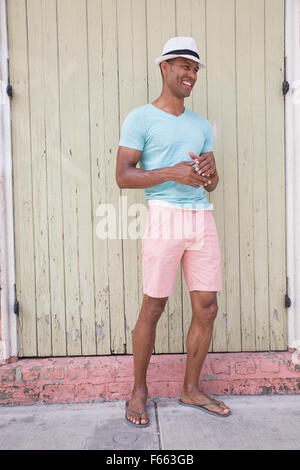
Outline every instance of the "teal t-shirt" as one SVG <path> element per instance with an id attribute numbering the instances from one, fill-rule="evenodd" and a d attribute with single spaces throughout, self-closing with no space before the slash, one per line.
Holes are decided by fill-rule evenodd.
<path id="1" fill-rule="evenodd" d="M 141 169 L 150 170 L 172 166 L 182 161 L 193 161 L 187 152 L 191 151 L 196 155 L 213 150 L 213 140 L 211 126 L 208 120 L 201 115 L 193 112 L 186 108 L 179 117 L 166 112 L 149 103 L 143 106 L 133 109 L 127 116 L 123 123 L 119 145 L 143 151 L 138 165 Z M 207 199 L 203 186 L 197 188 L 172 181 L 169 181 L 144 189 L 146 200 L 161 200 L 184 208 L 213 210 L 213 205 Z"/>

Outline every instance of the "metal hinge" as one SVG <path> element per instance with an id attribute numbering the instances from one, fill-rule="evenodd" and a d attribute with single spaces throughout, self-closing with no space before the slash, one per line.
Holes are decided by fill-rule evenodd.
<path id="1" fill-rule="evenodd" d="M 17 299 L 16 288 L 16 284 L 14 284 L 14 294 L 15 298 L 14 303 L 14 313 L 17 315 L 19 315 L 19 301 Z"/>
<path id="2" fill-rule="evenodd" d="M 284 96 L 288 93 L 289 89 L 289 82 L 285 80 L 284 82 L 283 80 L 282 87 L 282 91 Z"/>
<path id="3" fill-rule="evenodd" d="M 8 84 L 6 90 L 7 94 L 11 99 L 13 95 L 13 93 L 12 86 L 9 84 Z"/>
<path id="4" fill-rule="evenodd" d="M 289 288 L 288 289 L 289 284 L 288 282 L 288 278 L 286 275 L 286 286 L 285 303 L 285 308 L 289 308 L 291 305 L 291 300 L 288 294 Z"/>
<path id="5" fill-rule="evenodd" d="M 9 59 L 7 59 L 8 78 L 8 84 L 6 88 L 6 92 L 10 99 L 12 99 L 13 95 L 13 89 L 10 83 L 10 78 L 9 63 Z"/>
<path id="6" fill-rule="evenodd" d="M 289 83 L 286 79 L 286 57 L 284 57 L 284 81 L 282 83 L 282 92 L 284 96 L 288 93 L 290 87 Z"/>
<path id="7" fill-rule="evenodd" d="M 289 296 L 287 295 L 289 294 L 285 294 L 285 308 L 289 308 L 291 305 L 291 300 Z"/>

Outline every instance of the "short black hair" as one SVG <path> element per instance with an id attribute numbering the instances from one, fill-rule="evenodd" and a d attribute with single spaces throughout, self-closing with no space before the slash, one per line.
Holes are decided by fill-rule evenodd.
<path id="1" fill-rule="evenodd" d="M 172 64 L 173 63 L 175 58 L 166 60 L 167 62 Z M 162 78 L 163 80 L 163 75 L 161 67 L 161 63 L 160 62 L 159 66 Z"/>

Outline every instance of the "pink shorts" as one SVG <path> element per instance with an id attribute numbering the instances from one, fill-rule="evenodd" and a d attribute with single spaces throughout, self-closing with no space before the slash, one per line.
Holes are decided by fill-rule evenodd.
<path id="1" fill-rule="evenodd" d="M 212 210 L 193 210 L 161 206 L 148 206 L 147 225 L 142 240 L 142 268 L 143 292 L 149 296 L 158 298 L 167 297 L 173 294 L 176 277 L 181 259 L 185 279 L 189 290 L 212 291 L 222 291 L 221 255 L 214 216 Z"/>

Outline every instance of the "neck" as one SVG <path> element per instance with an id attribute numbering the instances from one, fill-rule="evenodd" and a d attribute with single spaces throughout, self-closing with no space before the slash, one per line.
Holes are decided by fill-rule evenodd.
<path id="1" fill-rule="evenodd" d="M 167 112 L 175 115 L 179 115 L 183 113 L 184 111 L 184 98 L 179 98 L 170 92 L 170 90 L 168 89 L 163 88 L 161 94 L 152 104 Z"/>

